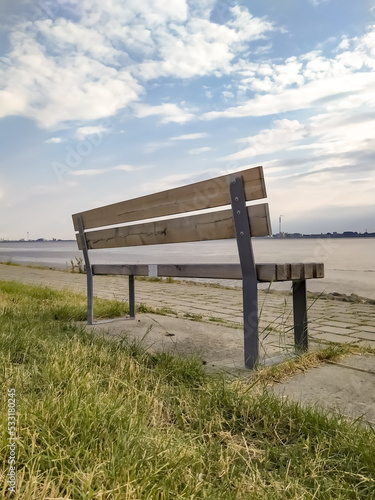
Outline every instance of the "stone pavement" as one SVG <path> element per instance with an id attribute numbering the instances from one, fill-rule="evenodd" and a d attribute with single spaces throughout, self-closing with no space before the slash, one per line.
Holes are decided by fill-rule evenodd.
<path id="1" fill-rule="evenodd" d="M 136 280 L 135 289 L 136 303 L 164 310 L 165 316 L 154 314 L 139 314 L 135 321 L 124 320 L 104 322 L 95 328 L 117 336 L 126 334 L 134 338 L 141 338 L 152 349 L 166 349 L 186 355 L 196 353 L 201 355 L 209 367 L 245 373 L 243 365 L 242 308 L 242 291 L 238 289 L 202 285 L 191 282 L 176 282 Z M 352 356 L 347 366 L 343 367 L 341 362 L 334 365 L 325 364 L 302 374 L 292 377 L 285 383 L 275 386 L 274 390 L 306 404 L 327 402 L 331 407 L 337 405 L 346 414 L 358 417 L 362 414 L 368 415 L 368 420 L 375 421 L 375 360 L 375 356 L 363 357 Z M 309 336 L 311 349 L 330 342 L 348 343 L 375 348 L 375 305 L 370 303 L 352 302 L 308 297 Z M 293 319 L 291 294 L 283 292 L 267 292 L 259 290 L 261 358 L 267 364 L 280 360 L 293 351 Z M 0 281 L 18 281 L 86 293 L 86 276 L 57 270 L 4 265 L 0 263 Z M 95 276 L 94 281 L 94 294 L 103 298 L 128 299 L 127 277 L 115 276 Z M 353 383 L 358 390 L 353 392 Z"/>
<path id="2" fill-rule="evenodd" d="M 167 308 L 171 316 L 202 321 L 212 324 L 240 329 L 242 321 L 242 293 L 240 289 L 207 286 L 189 281 L 177 283 L 168 283 L 164 281 L 135 280 L 135 296 L 137 305 L 141 303 L 158 309 Z M 375 305 L 367 303 L 359 303 L 309 297 L 308 300 L 309 338 L 317 342 L 329 342 L 352 343 L 375 348 Z M 289 342 L 292 338 L 293 321 L 292 298 L 290 294 L 278 291 L 267 292 L 259 290 L 260 332 L 263 340 L 273 336 L 278 339 L 278 344 Z M 0 280 L 17 281 L 86 293 L 86 275 L 68 272 L 59 270 L 45 269 L 0 264 Z M 123 300 L 128 300 L 128 291 L 127 276 L 94 276 L 94 295 L 105 298 Z"/>

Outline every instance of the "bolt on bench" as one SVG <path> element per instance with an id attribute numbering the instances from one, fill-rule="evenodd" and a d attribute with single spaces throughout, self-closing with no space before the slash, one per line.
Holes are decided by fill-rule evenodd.
<path id="1" fill-rule="evenodd" d="M 293 281 L 294 334 L 296 351 L 303 352 L 308 346 L 307 310 L 306 303 L 306 279 L 324 277 L 324 265 L 320 263 L 255 264 L 252 246 L 252 237 L 262 237 L 272 235 L 267 202 L 247 206 L 247 203 L 266 198 L 266 191 L 262 167 L 257 167 L 204 181 L 86 211 L 72 216 L 79 249 L 83 251 L 87 276 L 87 323 L 93 325 L 93 275 L 125 275 L 129 276 L 129 301 L 130 317 L 135 318 L 134 276 L 146 276 L 227 279 L 242 279 L 243 287 L 244 354 L 246 367 L 253 368 L 259 356 L 257 282 Z M 91 265 L 88 250 L 224 239 L 236 238 L 240 264 L 149 264 Z M 182 214 L 176 219 L 168 216 Z M 107 226 L 117 226 L 104 229 Z"/>

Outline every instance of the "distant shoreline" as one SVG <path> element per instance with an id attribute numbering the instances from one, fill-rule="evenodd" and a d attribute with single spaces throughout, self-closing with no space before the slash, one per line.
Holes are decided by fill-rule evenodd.
<path id="1" fill-rule="evenodd" d="M 343 238 L 375 238 L 375 233 L 369 233 L 346 232 L 342 233 L 329 233 L 313 234 L 291 233 L 280 233 L 272 235 L 272 239 L 315 239 L 330 238 L 334 239 Z"/>
<path id="2" fill-rule="evenodd" d="M 70 242 L 74 242 L 77 240 L 73 239 L 68 239 L 66 240 L 62 239 L 50 240 L 44 239 L 30 240 L 32 239 L 26 240 L 7 240 L 3 239 L 5 240 L 0 240 L 0 244 L 3 243 L 60 243 L 65 242 L 63 243 Z"/>
<path id="3" fill-rule="evenodd" d="M 333 238 L 331 239 L 362 238 L 375 238 L 375 232 L 369 233 L 346 232 L 342 233 L 329 233 L 313 234 L 291 233 L 273 234 L 272 236 L 259 238 L 257 239 L 275 239 L 279 240 L 290 239 L 326 239 Z M 75 239 L 56 239 L 50 240 L 41 238 L 36 240 L 0 240 L 0 244 L 3 243 L 62 243 L 75 242 Z"/>

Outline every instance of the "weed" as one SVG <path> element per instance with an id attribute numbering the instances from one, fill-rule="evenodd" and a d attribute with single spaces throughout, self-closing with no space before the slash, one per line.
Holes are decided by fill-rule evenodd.
<path id="1" fill-rule="evenodd" d="M 84 272 L 84 261 L 82 257 L 77 257 L 76 255 L 75 260 L 70 260 L 71 270 L 72 273 L 76 273 L 77 272 L 81 274 L 85 273 Z"/>
<path id="2" fill-rule="evenodd" d="M 201 314 L 199 314 L 185 313 L 184 316 L 186 318 L 193 321 L 202 321 L 203 319 L 203 315 Z"/>

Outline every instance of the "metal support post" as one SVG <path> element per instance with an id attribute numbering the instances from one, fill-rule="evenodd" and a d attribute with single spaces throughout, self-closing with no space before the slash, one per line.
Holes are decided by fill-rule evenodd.
<path id="1" fill-rule="evenodd" d="M 308 329 L 307 312 L 306 289 L 306 283 L 305 279 L 300 281 L 293 281 L 293 302 L 294 324 L 294 329 L 295 349 L 297 353 L 302 353 L 308 350 Z"/>
<path id="2" fill-rule="evenodd" d="M 244 346 L 245 366 L 250 369 L 253 369 L 258 360 L 259 356 L 258 315 L 257 278 L 252 246 L 250 225 L 247 211 L 246 202 L 242 177 L 236 177 L 231 182 L 230 186 L 231 202 L 236 232 L 237 243 L 242 273 L 243 289 L 243 308 L 244 330 Z"/>
<path id="3" fill-rule="evenodd" d="M 93 323 L 93 277 L 92 270 L 89 258 L 87 243 L 85 235 L 83 221 L 81 216 L 79 216 L 79 233 L 80 235 L 82 248 L 85 264 L 87 276 L 87 324 L 92 325 Z"/>
<path id="4" fill-rule="evenodd" d="M 134 275 L 129 275 L 129 317 L 131 318 L 135 318 L 135 300 L 134 281 Z"/>

